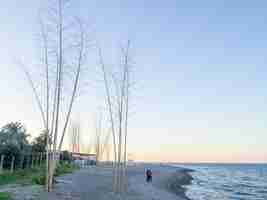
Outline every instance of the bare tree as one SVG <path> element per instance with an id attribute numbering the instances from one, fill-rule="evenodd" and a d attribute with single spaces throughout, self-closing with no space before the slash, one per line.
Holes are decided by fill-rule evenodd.
<path id="1" fill-rule="evenodd" d="M 32 89 L 41 114 L 41 118 L 48 137 L 52 139 L 47 141 L 47 190 L 51 192 L 54 173 L 59 155 L 59 151 L 61 150 L 67 129 L 79 86 L 81 73 L 84 68 L 87 55 L 88 45 L 89 43 L 84 24 L 79 18 L 70 16 L 67 11 L 70 7 L 70 0 L 49 0 L 46 11 L 40 13 L 41 35 L 41 39 L 42 43 L 41 48 L 43 57 L 41 61 L 40 70 L 45 73 L 45 81 L 39 84 L 42 89 L 41 92 L 45 91 L 46 97 L 43 104 L 42 99 L 42 94 L 38 91 L 37 82 L 33 80 L 34 76 L 24 67 L 23 68 Z"/>
<path id="2" fill-rule="evenodd" d="M 127 163 L 126 165 L 127 157 L 127 149 L 128 117 L 129 103 L 130 69 L 129 55 L 130 45 L 130 41 L 128 41 L 126 47 L 121 49 L 122 54 L 121 58 L 122 62 L 119 67 L 117 74 L 113 73 L 109 74 L 105 64 L 104 63 L 101 49 L 99 49 L 99 55 L 101 68 L 103 73 L 103 77 L 105 86 L 106 96 L 106 101 L 108 108 L 112 134 L 113 138 L 114 164 L 113 184 L 113 188 L 114 192 L 121 193 L 126 192 L 126 171 Z"/>

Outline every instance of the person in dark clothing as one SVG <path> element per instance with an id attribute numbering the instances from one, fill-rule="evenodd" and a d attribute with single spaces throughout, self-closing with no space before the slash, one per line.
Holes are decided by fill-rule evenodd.
<path id="1" fill-rule="evenodd" d="M 149 182 L 147 183 L 152 182 L 152 171 L 149 169 L 147 169 L 146 172 L 146 182 Z"/>

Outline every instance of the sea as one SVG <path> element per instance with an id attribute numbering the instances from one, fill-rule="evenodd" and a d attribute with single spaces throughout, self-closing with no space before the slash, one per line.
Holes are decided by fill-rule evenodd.
<path id="1" fill-rule="evenodd" d="M 178 166 L 187 168 L 195 170 L 191 174 L 193 177 L 192 185 L 187 186 L 186 196 L 193 200 L 267 200 L 267 164 L 182 164 L 176 166 Z"/>

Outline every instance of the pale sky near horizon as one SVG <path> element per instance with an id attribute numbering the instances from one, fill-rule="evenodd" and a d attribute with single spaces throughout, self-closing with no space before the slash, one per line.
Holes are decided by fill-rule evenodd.
<path id="1" fill-rule="evenodd" d="M 228 0 L 224 1 L 205 0 L 201 1 L 184 1 L 170 0 L 162 1 L 142 0 L 130 1 L 115 0 L 111 1 L 97 0 L 88 1 L 82 0 L 76 0 L 72 12 L 80 13 L 87 18 L 92 25 L 93 37 L 107 46 L 118 46 L 122 39 L 131 39 L 134 47 L 135 69 L 134 77 L 137 84 L 136 88 L 133 92 L 133 114 L 130 120 L 129 140 L 130 152 L 135 160 L 186 162 L 267 162 L 267 11 L 267 2 L 263 0 L 255 1 Z M 33 35 L 39 31 L 36 17 L 42 1 L 38 0 L 30 0 L 24 1 L 10 0 L 2 2 L 0 10 L 0 72 L 1 76 L 0 83 L 1 96 L 0 101 L 0 126 L 12 121 L 19 121 L 26 125 L 30 132 L 36 132 L 42 128 L 37 106 L 33 99 L 31 90 L 24 76 L 14 63 L 14 57 L 25 57 L 27 61 L 36 55 L 36 40 Z M 75 105 L 75 116 L 79 116 L 84 126 L 89 123 L 98 105 L 98 97 L 93 70 L 88 77 L 89 85 Z"/>

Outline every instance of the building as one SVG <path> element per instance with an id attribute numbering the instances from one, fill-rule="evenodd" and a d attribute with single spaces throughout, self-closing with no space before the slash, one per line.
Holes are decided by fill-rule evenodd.
<path id="1" fill-rule="evenodd" d="M 70 153 L 72 154 L 72 158 L 74 159 L 74 162 L 79 164 L 86 165 L 95 165 L 96 163 L 96 154 L 79 153 L 74 152 Z"/>

